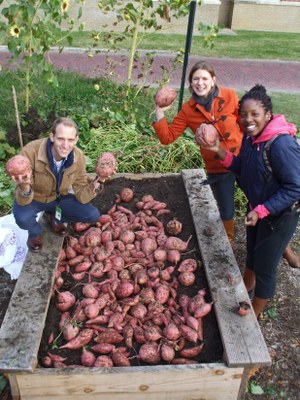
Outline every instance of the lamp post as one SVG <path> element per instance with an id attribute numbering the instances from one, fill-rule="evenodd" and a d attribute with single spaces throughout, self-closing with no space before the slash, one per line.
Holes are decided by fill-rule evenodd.
<path id="1" fill-rule="evenodd" d="M 191 46 L 193 31 L 195 15 L 196 7 L 196 0 L 192 0 L 190 3 L 190 6 L 188 22 L 186 40 L 184 58 L 183 67 L 182 71 L 181 82 L 179 98 L 178 110 L 179 112 L 182 106 L 184 89 L 185 84 L 186 72 Z"/>

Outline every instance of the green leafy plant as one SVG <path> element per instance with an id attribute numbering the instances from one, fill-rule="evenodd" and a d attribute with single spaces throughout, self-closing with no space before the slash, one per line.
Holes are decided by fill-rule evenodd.
<path id="1" fill-rule="evenodd" d="M 21 66 L 24 66 L 25 72 L 25 112 L 29 110 L 30 91 L 32 86 L 32 77 L 35 71 L 35 66 L 40 71 L 45 79 L 50 83 L 55 84 L 56 82 L 48 52 L 51 46 L 59 46 L 60 52 L 64 49 L 60 44 L 63 39 L 72 40 L 70 33 L 74 27 L 75 21 L 69 18 L 68 12 L 70 0 L 15 0 L 15 2 L 2 9 L 1 15 L 8 21 L 4 22 L 0 22 L 0 28 L 1 36 L 4 36 L 9 50 L 11 54 L 11 61 L 15 61 L 21 57 Z M 61 28 L 62 21 L 68 25 L 68 29 L 64 32 Z M 78 19 L 81 17 L 82 10 L 79 6 Z M 73 0 L 77 3 L 82 2 L 81 0 Z M 2 4 L 4 0 L 0 0 L 0 5 Z M 82 25 L 79 29 L 83 29 Z"/>
<path id="2" fill-rule="evenodd" d="M 217 38 L 217 34 L 219 33 L 219 28 L 217 25 L 213 24 L 205 24 L 201 22 L 200 22 L 198 26 L 198 29 L 204 38 L 204 45 L 207 47 L 211 49 L 214 47 L 216 38 Z"/>
<path id="3" fill-rule="evenodd" d="M 7 143 L 7 139 L 5 131 L 0 128 L 0 160 L 3 161 L 4 161 L 16 154 L 16 150 L 11 146 Z"/>
<path id="4" fill-rule="evenodd" d="M 260 395 L 264 394 L 264 391 L 262 387 L 257 382 L 257 381 L 251 379 L 248 383 L 248 392 L 254 395 Z"/>
<path id="5" fill-rule="evenodd" d="M 116 35 L 107 34 L 106 39 L 111 45 L 111 47 L 115 47 L 117 43 L 122 41 L 130 36 L 130 48 L 129 63 L 127 73 L 125 101 L 129 95 L 131 85 L 132 75 L 134 64 L 138 56 L 137 51 L 140 38 L 144 33 L 152 30 L 156 31 L 161 29 L 162 25 L 158 23 L 159 18 L 163 21 L 170 22 L 170 14 L 175 18 L 179 18 L 188 14 L 190 2 L 189 0 L 161 0 L 155 2 L 151 0 L 138 0 L 136 5 L 130 2 L 127 3 L 119 0 L 100 0 L 98 5 L 102 13 L 106 14 L 111 11 L 116 12 L 116 24 L 125 21 L 126 25 L 123 32 Z M 144 68 L 149 71 L 149 67 L 151 64 L 151 58 L 149 55 L 147 68 Z M 94 36 L 99 40 L 99 35 L 94 32 Z M 125 107 L 128 108 L 128 102 L 124 101 Z M 200 4 L 200 0 L 196 1 Z"/>
<path id="6" fill-rule="evenodd" d="M 0 377 L 0 395 L 1 393 L 6 386 L 7 385 L 7 381 L 5 377 L 1 374 Z"/>
<path id="7" fill-rule="evenodd" d="M 5 164 L 1 163 L 0 164 L 0 203 L 1 215 L 4 215 L 10 211 L 13 203 L 13 199 L 14 185 L 10 177 L 6 174 L 5 169 Z"/>
<path id="8" fill-rule="evenodd" d="M 86 155 L 89 159 L 88 168 L 89 172 L 94 172 L 96 160 L 101 152 L 107 151 L 112 152 L 116 155 L 118 162 L 118 171 L 129 173 L 154 172 L 166 173 L 169 172 L 179 172 L 183 169 L 201 168 L 203 164 L 198 147 L 195 142 L 184 136 L 172 144 L 167 146 L 162 146 L 156 137 L 145 134 L 138 130 L 134 124 L 126 124 L 120 123 L 110 126 L 97 128 L 91 130 L 91 136 L 89 142 L 82 142 L 80 139 L 80 145 Z"/>
<path id="9" fill-rule="evenodd" d="M 272 319 L 276 319 L 277 315 L 277 309 L 276 305 L 273 305 L 269 308 L 268 308 L 267 312 L 268 316 Z"/>

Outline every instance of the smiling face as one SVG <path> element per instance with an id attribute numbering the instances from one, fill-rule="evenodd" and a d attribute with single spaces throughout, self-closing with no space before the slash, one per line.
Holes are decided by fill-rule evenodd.
<path id="1" fill-rule="evenodd" d="M 247 133 L 251 137 L 255 137 L 259 135 L 263 130 L 270 120 L 272 115 L 270 111 L 266 111 L 261 102 L 257 100 L 252 99 L 248 99 L 243 102 L 240 112 L 240 117 L 241 123 L 244 127 Z"/>
<path id="2" fill-rule="evenodd" d="M 207 70 L 203 69 L 197 69 L 192 76 L 191 82 L 190 84 L 192 91 L 200 97 L 206 98 L 211 92 L 212 91 L 216 81 L 216 78 L 211 75 Z"/>
<path id="3" fill-rule="evenodd" d="M 68 156 L 74 148 L 77 143 L 78 139 L 76 128 L 73 126 L 63 125 L 65 124 L 61 123 L 56 126 L 55 133 L 51 132 L 50 135 L 50 139 L 53 144 L 52 149 L 52 153 L 56 161 L 59 161 Z"/>

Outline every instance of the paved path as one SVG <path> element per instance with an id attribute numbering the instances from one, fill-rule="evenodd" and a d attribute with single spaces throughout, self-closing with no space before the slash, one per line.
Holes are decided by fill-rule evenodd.
<path id="1" fill-rule="evenodd" d="M 231 87 L 237 89 L 249 89 L 257 83 L 265 85 L 268 91 L 300 93 L 300 62 L 294 62 L 270 60 L 261 60 L 218 58 L 210 58 L 191 56 L 189 60 L 189 67 L 201 59 L 209 61 L 214 67 L 216 71 L 218 82 L 224 86 Z M 55 67 L 59 69 L 74 71 L 87 76 L 92 77 L 108 76 L 118 82 L 125 82 L 128 63 L 128 58 L 126 53 L 109 53 L 105 50 L 91 58 L 82 49 L 66 49 L 60 54 L 56 51 L 51 51 L 50 57 Z M 143 75 L 139 82 L 144 81 L 145 85 L 158 85 L 163 76 L 163 69 L 171 73 L 171 77 L 170 84 L 175 87 L 180 87 L 181 79 L 182 67 L 173 69 L 172 65 L 172 61 L 175 57 L 174 53 L 157 52 L 154 61 L 152 71 L 143 69 L 143 63 L 147 59 L 143 55 L 138 62 L 138 67 L 134 69 L 132 83 L 138 82 L 138 75 Z M 0 50 L 0 65 L 5 66 L 7 63 L 9 54 L 3 46 Z M 14 63 L 12 67 L 17 66 Z"/>

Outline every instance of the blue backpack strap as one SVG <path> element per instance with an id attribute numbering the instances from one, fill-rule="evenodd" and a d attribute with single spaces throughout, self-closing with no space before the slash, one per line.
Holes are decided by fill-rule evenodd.
<path id="1" fill-rule="evenodd" d="M 266 142 L 264 147 L 263 154 L 263 158 L 265 165 L 269 171 L 270 172 L 272 173 L 272 170 L 269 159 L 269 154 L 270 148 L 272 144 L 280 135 L 274 135 L 273 137 Z"/>
<path id="2" fill-rule="evenodd" d="M 283 134 L 279 134 L 275 135 L 270 139 L 266 142 L 263 151 L 263 158 L 265 165 L 269 172 L 264 189 L 263 198 L 266 195 L 268 187 L 271 182 L 273 178 L 273 171 L 270 164 L 269 155 L 270 148 L 273 142 L 279 137 L 283 135 L 288 135 L 288 133 L 281 133 Z M 292 210 L 298 211 L 300 207 L 300 200 L 292 206 Z M 300 146 L 300 139 L 296 137 L 297 144 Z"/>

